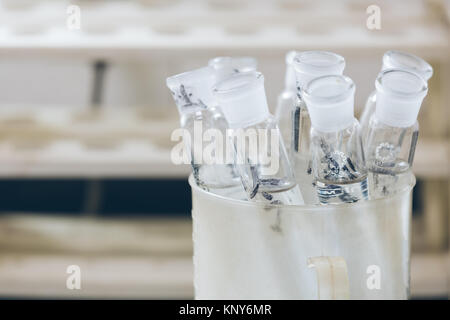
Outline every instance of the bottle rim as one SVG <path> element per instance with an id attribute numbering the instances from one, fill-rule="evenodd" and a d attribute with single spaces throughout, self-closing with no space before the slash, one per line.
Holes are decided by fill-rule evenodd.
<path id="1" fill-rule="evenodd" d="M 198 108 L 203 109 L 210 107 L 214 104 L 214 97 L 212 93 L 212 87 L 214 83 L 214 75 L 213 71 L 209 66 L 200 68 L 178 74 L 171 76 L 166 79 L 166 84 L 172 94 L 180 114 L 190 113 L 195 112 Z M 178 98 L 182 96 L 185 98 Z"/>
<path id="2" fill-rule="evenodd" d="M 309 100 L 319 104 L 319 106 L 325 107 L 328 105 L 338 103 L 347 100 L 350 96 L 354 95 L 355 89 L 355 85 L 352 79 L 346 76 L 342 75 L 327 75 L 325 76 L 317 77 L 308 82 L 302 91 L 302 95 L 305 100 Z M 338 83 L 341 87 L 337 94 L 330 91 L 325 95 L 318 95 L 313 91 L 319 87 L 317 86 L 330 85 L 338 85 Z"/>
<path id="3" fill-rule="evenodd" d="M 379 73 L 375 82 L 375 86 L 377 91 L 387 95 L 403 99 L 422 99 L 427 94 L 428 88 L 427 81 L 416 73 L 402 69 L 387 69 Z M 395 81 L 395 77 L 397 77 L 397 81 Z"/>
<path id="4" fill-rule="evenodd" d="M 260 86 L 264 84 L 264 77 L 262 73 L 258 72 L 248 72 L 244 73 L 237 73 L 232 75 L 226 79 L 219 82 L 214 86 L 213 91 L 215 95 L 223 97 L 236 95 L 237 94 L 243 93 L 249 90 Z"/>
<path id="5" fill-rule="evenodd" d="M 423 59 L 415 55 L 409 53 L 393 50 L 391 50 L 386 52 L 383 56 L 383 70 L 390 69 L 401 69 L 414 72 L 418 74 L 427 81 L 432 77 L 433 73 L 433 69 L 431 65 Z"/>
<path id="6" fill-rule="evenodd" d="M 233 57 L 229 56 L 220 56 L 213 58 L 208 61 L 208 66 L 215 70 L 219 70 L 223 68 L 232 68 L 235 72 L 240 73 L 245 72 L 256 71 L 257 67 L 257 61 L 255 58 L 248 56 Z"/>
<path id="7" fill-rule="evenodd" d="M 194 83 L 203 82 L 208 82 L 212 78 L 213 74 L 212 69 L 208 66 L 184 72 L 166 78 L 166 84 L 169 89 L 174 89 L 178 88 L 181 84 L 186 85 L 190 85 Z"/>
<path id="8" fill-rule="evenodd" d="M 345 67 L 345 60 L 342 56 L 332 52 L 324 51 L 305 51 L 297 53 L 293 60 L 293 64 L 295 71 L 300 73 L 313 74 L 323 74 L 323 72 L 327 72 L 328 74 L 341 73 Z"/>

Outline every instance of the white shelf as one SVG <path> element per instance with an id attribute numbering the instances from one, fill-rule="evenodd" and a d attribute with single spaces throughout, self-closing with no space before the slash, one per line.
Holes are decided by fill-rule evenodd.
<path id="1" fill-rule="evenodd" d="M 18 177 L 25 178 L 70 177 L 100 178 L 121 177 L 149 178 L 154 177 L 186 178 L 191 170 L 189 165 L 174 165 L 170 157 L 171 149 L 177 142 L 170 142 L 171 132 L 179 126 L 176 118 L 166 118 L 150 117 L 145 120 L 139 119 L 141 108 L 107 108 L 99 113 L 95 113 L 68 108 L 45 108 L 17 109 L 5 108 L 0 111 L 0 178 Z M 432 140 L 420 139 L 417 148 L 413 170 L 417 177 L 444 179 L 450 177 L 450 143 L 446 140 Z"/>
<path id="2" fill-rule="evenodd" d="M 0 150 L 1 159 L 0 178 L 118 178 L 122 177 L 127 178 L 187 178 L 190 172 L 189 165 L 175 166 L 170 161 L 170 151 L 156 151 L 142 143 L 125 143 L 122 148 L 111 151 L 82 150 L 78 144 L 66 143 L 62 142 L 53 145 L 50 150 L 40 152 L 26 153 L 15 153 L 10 150 Z M 62 154 L 57 150 L 65 150 Z"/>
<path id="3" fill-rule="evenodd" d="M 3 254 L 0 261 L 0 297 L 48 298 L 139 299 L 193 299 L 193 272 L 192 257 L 151 257 L 126 255 L 118 256 L 88 256 L 68 254 L 59 255 L 55 254 L 22 254 Z M 66 288 L 66 280 L 68 276 L 66 270 L 69 265 L 78 265 L 81 269 L 82 281 L 80 290 L 70 290 Z"/>
<path id="4" fill-rule="evenodd" d="M 101 178 L 126 177 L 145 178 L 161 177 L 176 178 L 186 178 L 191 170 L 189 165 L 173 165 L 170 159 L 170 150 L 155 150 L 148 142 L 136 141 L 124 142 L 122 146 L 111 150 L 96 150 L 83 148 L 78 142 L 65 141 L 59 141 L 42 150 L 25 151 L 18 151 L 5 144 L 0 144 L 0 178 L 7 178 L 17 177 L 24 178 L 68 177 Z M 430 142 L 424 141 L 419 144 L 413 170 L 418 178 L 425 178 L 446 179 L 450 177 L 450 162 L 448 154 L 448 143 L 442 142 Z"/>
<path id="5" fill-rule="evenodd" d="M 26 177 L 30 178 L 39 177 L 134 177 L 138 178 L 159 177 L 187 177 L 190 171 L 189 165 L 176 166 L 172 164 L 170 157 L 171 147 L 178 143 L 170 141 L 171 132 L 179 126 L 176 118 L 152 116 L 146 113 L 146 118 L 141 119 L 143 109 L 129 108 L 104 108 L 99 112 L 91 112 L 68 108 L 39 108 L 5 108 L 0 111 L 0 177 Z"/>
<path id="6" fill-rule="evenodd" d="M 179 298 L 189 299 L 193 298 L 192 230 L 190 219 L 169 219 L 165 218 L 137 219 L 130 218 L 118 219 L 73 218 L 58 216 L 27 216 L 14 214 L 0 217 L 0 246 L 2 253 L 0 257 L 0 297 L 61 298 L 136 298 L 143 299 Z M 78 265 L 81 269 L 81 290 L 67 290 L 66 285 L 67 274 L 66 270 L 69 265 Z"/>
<path id="7" fill-rule="evenodd" d="M 60 298 L 180 298 L 193 299 L 192 228 L 192 222 L 188 219 L 110 219 L 68 218 L 51 216 L 29 216 L 12 215 L 0 217 L 0 247 L 2 251 L 0 258 L 0 297 Z M 413 253 L 411 263 L 411 297 L 444 297 L 450 295 L 450 255 L 445 253 L 427 254 Z M 68 290 L 65 286 L 67 277 L 66 268 L 74 264 L 80 266 L 82 274 L 82 290 Z"/>
<path id="8" fill-rule="evenodd" d="M 41 298 L 75 298 L 150 299 L 194 299 L 192 256 L 170 257 L 165 257 L 122 255 L 85 256 L 78 254 L 47 254 L 17 253 L 15 254 L 3 254 L 0 263 L 0 296 L 9 298 L 18 297 Z M 411 264 L 411 294 L 412 298 L 440 297 L 444 298 L 450 296 L 449 279 L 450 260 L 448 254 L 413 254 Z M 79 265 L 82 271 L 82 277 L 81 290 L 66 290 L 65 283 L 68 275 L 65 271 L 68 266 L 74 264 Z"/>
<path id="9" fill-rule="evenodd" d="M 254 54 L 260 59 L 262 71 L 269 75 L 275 75 L 274 69 L 279 70 L 280 78 L 274 76 L 267 82 L 268 96 L 273 98 L 279 91 L 284 67 L 280 58 L 287 50 L 322 49 L 336 51 L 350 58 L 359 57 L 347 68 L 356 75 L 356 81 L 371 83 L 383 51 L 394 48 L 413 52 L 437 64 L 448 65 L 449 53 L 449 29 L 445 19 L 446 9 L 435 4 L 442 2 L 419 0 L 393 1 L 376 1 L 381 8 L 382 29 L 371 31 L 366 28 L 366 8 L 373 3 L 369 0 L 325 1 L 303 0 L 240 1 L 236 0 L 183 0 L 95 1 L 3 0 L 0 7 L 0 56 L 5 57 L 34 58 L 44 56 L 64 55 L 72 59 L 77 56 L 95 58 L 147 59 L 156 52 L 157 56 L 151 67 L 151 76 L 139 78 L 136 82 L 148 81 L 149 93 L 145 99 L 154 109 L 165 104 L 169 94 L 163 83 L 164 77 L 201 63 L 206 63 L 207 58 L 219 54 Z M 107 138 L 107 143 L 115 146 L 94 148 L 88 146 L 89 135 L 102 136 L 102 126 L 75 126 L 67 123 L 67 112 L 63 111 L 57 114 L 58 119 L 43 129 L 17 132 L 18 136 L 31 138 L 31 148 L 20 146 L 13 134 L 0 140 L 0 177 L 186 177 L 190 171 L 189 166 L 174 166 L 170 160 L 169 128 L 176 129 L 176 121 L 164 125 L 155 120 L 130 131 L 131 121 L 125 129 L 119 126 L 111 129 L 117 139 Z M 448 140 L 426 141 L 420 138 L 413 171 L 420 177 L 449 177 L 449 154 Z M 72 3 L 80 6 L 82 30 L 70 31 L 66 28 L 67 6 Z M 64 80 L 61 85 L 66 87 L 87 83 L 91 80 L 81 71 L 76 84 L 66 80 L 65 69 L 57 70 L 55 66 L 54 75 Z M 366 95 L 370 90 L 359 84 L 359 91 Z M 175 110 L 172 100 L 165 110 Z M 66 102 L 74 97 L 66 92 L 67 98 L 60 98 Z M 23 67 L 20 74 L 26 75 L 27 69 Z M 9 106 L 1 106 L 0 111 L 7 110 Z M 45 113 L 37 104 L 40 114 Z M 49 139 L 55 132 L 58 137 Z M 34 148 L 33 142 L 42 146 Z M 90 99 L 83 96 L 82 102 Z M 376 68 L 370 69 L 376 62 Z"/>
<path id="10" fill-rule="evenodd" d="M 0 19 L 3 23 L 0 29 L 0 51 L 6 53 L 21 50 L 21 54 L 41 52 L 46 53 L 97 54 L 112 56 L 127 53 L 145 54 L 145 51 L 164 50 L 259 50 L 263 49 L 278 50 L 313 48 L 321 48 L 325 45 L 328 50 L 360 49 L 365 50 L 384 50 L 388 48 L 424 50 L 430 56 L 446 59 L 448 52 L 448 27 L 436 17 L 439 10 L 420 0 L 408 1 L 408 11 L 404 11 L 403 1 L 381 1 L 382 23 L 381 30 L 368 30 L 366 26 L 366 8 L 373 3 L 369 1 L 303 1 L 299 2 L 289 1 L 193 1 L 171 1 L 164 5 L 143 5 L 143 1 L 97 1 L 95 5 L 88 5 L 88 1 L 78 1 L 82 14 L 80 31 L 67 30 L 65 13 L 68 3 L 49 2 L 41 1 L 40 5 L 26 7 L 21 10 L 3 9 L 0 13 Z"/>

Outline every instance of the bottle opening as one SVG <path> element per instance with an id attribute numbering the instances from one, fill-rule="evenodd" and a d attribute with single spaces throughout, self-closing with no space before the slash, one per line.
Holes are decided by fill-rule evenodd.
<path id="1" fill-rule="evenodd" d="M 209 59 L 208 65 L 214 68 L 214 69 L 218 69 L 232 65 L 232 58 L 230 57 L 223 56 L 221 57 L 217 57 L 210 60 Z"/>
<path id="2" fill-rule="evenodd" d="M 225 56 L 221 57 L 217 57 L 209 60 L 208 65 L 217 71 L 220 71 L 224 69 L 230 70 L 232 72 L 245 72 L 256 71 L 257 67 L 257 62 L 255 58 L 249 57 L 230 57 Z"/>
<path id="3" fill-rule="evenodd" d="M 295 57 L 293 65 L 296 71 L 302 73 L 323 75 L 328 74 L 341 74 L 345 67 L 345 59 L 341 56 L 337 54 L 331 52 L 323 51 L 306 51 L 298 53 Z"/>
<path id="4" fill-rule="evenodd" d="M 424 60 L 417 56 L 411 54 L 392 50 L 385 53 L 383 57 L 383 70 L 388 69 L 399 69 L 411 71 L 418 74 L 427 81 L 430 79 L 433 73 L 433 67 Z"/>
<path id="5" fill-rule="evenodd" d="M 213 73 L 210 67 L 204 67 L 198 69 L 178 74 L 167 78 L 166 83 L 170 90 L 177 89 L 182 85 L 187 86 L 206 85 L 208 86 L 213 78 Z"/>
<path id="6" fill-rule="evenodd" d="M 215 86 L 214 91 L 216 95 L 224 97 L 224 96 L 233 95 L 241 93 L 245 93 L 246 91 L 264 84 L 264 77 L 261 73 L 257 72 L 251 72 L 249 73 L 242 73 L 236 74 L 220 82 Z"/>
<path id="7" fill-rule="evenodd" d="M 401 98 L 410 99 L 416 99 L 422 98 L 426 95 L 428 87 L 427 86 L 427 82 L 415 73 L 408 71 L 396 69 L 389 69 L 380 73 L 376 81 L 376 89 L 384 94 Z"/>
<path id="8" fill-rule="evenodd" d="M 233 59 L 233 65 L 235 70 L 239 72 L 247 72 L 256 71 L 257 67 L 257 61 L 255 58 L 249 57 L 238 57 Z"/>
<path id="9" fill-rule="evenodd" d="M 312 101 L 316 101 L 322 103 L 317 105 L 319 107 L 324 107 L 330 104 L 341 102 L 346 100 L 354 94 L 355 90 L 355 86 L 353 82 L 349 77 L 337 75 L 332 75 L 328 76 L 324 76 L 314 79 L 308 83 L 304 89 L 303 95 L 308 99 Z"/>
<path id="10" fill-rule="evenodd" d="M 213 70 L 209 67 L 204 67 L 192 71 L 186 72 L 169 77 L 166 79 L 166 83 L 171 92 L 179 110 L 182 113 L 194 110 L 192 107 L 198 107 L 205 108 L 214 103 L 214 98 L 212 94 L 212 87 L 214 83 L 214 75 Z"/>

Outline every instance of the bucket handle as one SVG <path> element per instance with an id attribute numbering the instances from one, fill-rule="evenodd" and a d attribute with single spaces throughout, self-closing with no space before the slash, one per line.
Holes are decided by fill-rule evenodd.
<path id="1" fill-rule="evenodd" d="M 307 263 L 308 268 L 313 268 L 316 270 L 318 290 L 318 300 L 342 300 L 349 299 L 350 295 L 348 273 L 346 261 L 343 257 L 320 256 L 318 257 L 312 257 L 308 258 Z"/>

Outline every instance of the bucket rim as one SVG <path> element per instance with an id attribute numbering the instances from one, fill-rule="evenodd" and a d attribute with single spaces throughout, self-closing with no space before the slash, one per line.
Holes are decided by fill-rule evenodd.
<path id="1" fill-rule="evenodd" d="M 355 207 L 355 206 L 363 208 L 369 206 L 373 206 L 377 203 L 381 203 L 388 200 L 391 201 L 396 198 L 399 198 L 411 193 L 417 181 L 415 176 L 413 173 L 409 174 L 410 182 L 405 188 L 395 194 L 387 196 L 382 198 L 363 201 L 360 201 L 353 203 L 331 204 L 327 205 L 319 204 L 297 205 L 274 204 L 259 202 L 255 202 L 236 199 L 231 198 L 219 195 L 205 190 L 196 185 L 195 180 L 192 173 L 188 177 L 188 182 L 192 190 L 192 196 L 194 195 L 194 191 L 216 199 L 222 201 L 233 203 L 240 206 L 255 206 L 267 209 L 268 208 L 288 208 L 293 209 L 297 208 L 303 210 L 313 211 L 322 210 L 327 207 L 336 208 Z"/>

